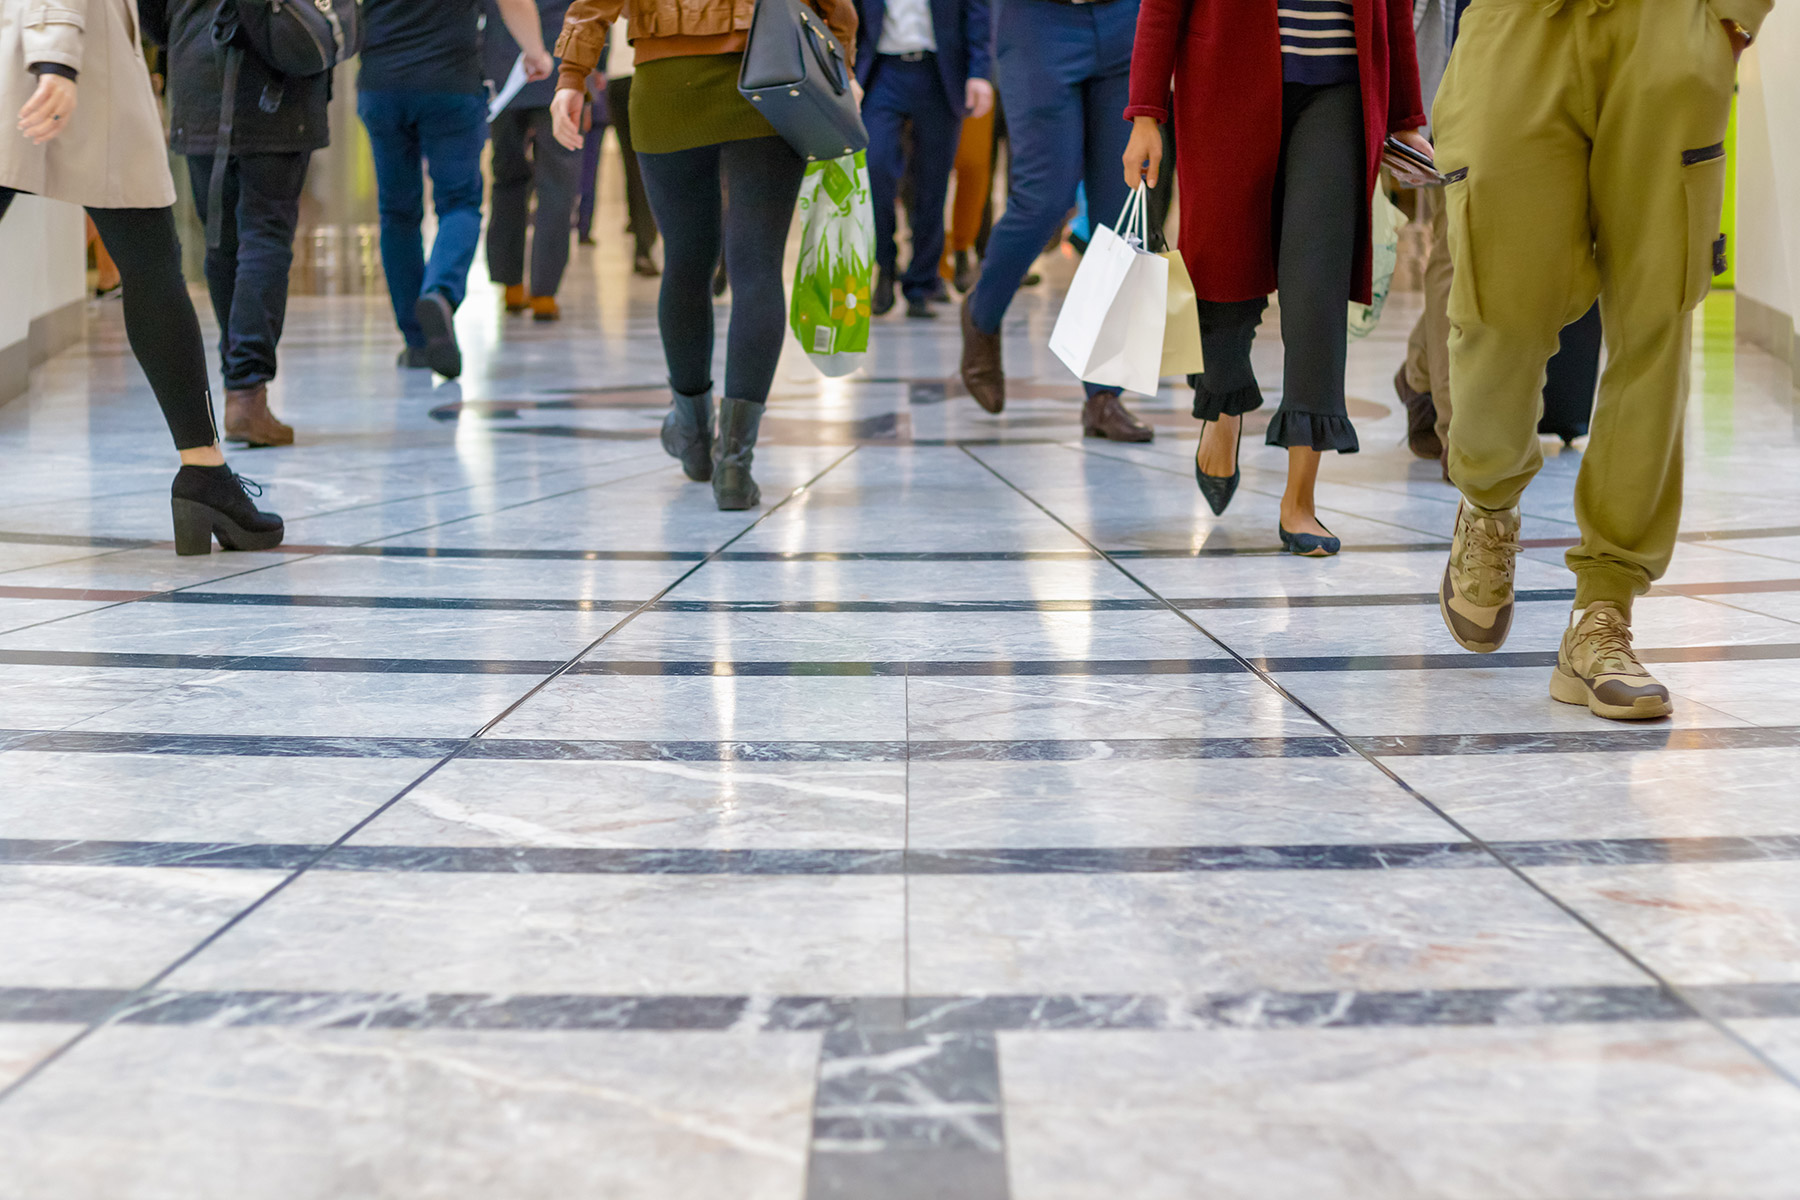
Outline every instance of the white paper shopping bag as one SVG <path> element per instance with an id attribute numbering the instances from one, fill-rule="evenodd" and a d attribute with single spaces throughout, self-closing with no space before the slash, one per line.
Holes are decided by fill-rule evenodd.
<path id="1" fill-rule="evenodd" d="M 1151 395 L 1157 391 L 1167 319 L 1168 259 L 1145 251 L 1144 205 L 1148 190 L 1140 186 L 1128 201 L 1120 216 L 1117 233 L 1103 226 L 1096 229 L 1066 297 L 1050 341 L 1051 351 L 1085 382 Z"/>

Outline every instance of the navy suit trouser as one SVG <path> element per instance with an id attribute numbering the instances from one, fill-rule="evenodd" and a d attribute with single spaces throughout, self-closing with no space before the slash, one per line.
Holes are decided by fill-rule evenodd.
<path id="1" fill-rule="evenodd" d="M 890 273 L 897 271 L 896 207 L 899 185 L 909 166 L 903 135 L 905 123 L 911 122 L 911 259 L 900 284 L 908 299 L 923 299 L 934 292 L 944 244 L 944 213 L 949 179 L 958 149 L 962 112 L 952 107 L 933 55 L 914 62 L 886 55 L 875 60 L 863 106 L 863 118 L 869 134 L 868 163 L 875 220 L 877 266 Z"/>
<path id="2" fill-rule="evenodd" d="M 1005 210 L 993 228 L 970 305 L 972 322 L 985 332 L 996 332 L 1022 280 L 1075 205 L 1077 186 L 1085 182 L 1088 213 L 1093 226 L 1114 224 L 1128 197 L 1121 163 L 1132 127 L 1124 118 L 1139 0 L 1123 0 L 1075 5 L 1041 0 L 999 0 L 996 19 L 996 77 L 1010 144 L 1009 186 Z M 1088 385 L 1089 394 L 1109 389 Z"/>

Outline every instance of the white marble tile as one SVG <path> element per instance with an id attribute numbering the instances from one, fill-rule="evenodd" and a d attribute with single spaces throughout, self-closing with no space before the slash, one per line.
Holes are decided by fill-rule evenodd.
<path id="1" fill-rule="evenodd" d="M 496 761 L 460 758 L 435 773 L 354 838 L 356 844 L 575 847 L 807 848 L 899 848 L 906 842 L 907 764 L 899 762 Z"/>
<path id="2" fill-rule="evenodd" d="M 252 1195 L 269 1200 L 333 1200 L 353 1196 L 410 1196 L 452 1200 L 573 1195 L 635 1200 L 695 1200 L 726 1195 L 752 1200 L 795 1200 L 803 1188 L 818 1037 L 812 1034 L 327 1031 L 113 1027 L 90 1039 L 0 1112 L 0 1160 L 8 1163 L 6 1194 L 88 1200 L 224 1200 Z"/>
<path id="3" fill-rule="evenodd" d="M 1325 736 L 1325 730 L 1248 671 L 1210 674 L 1070 677 L 988 676 L 907 679 L 907 707 L 911 738 L 918 741 L 1012 739 L 1167 738 L 1278 736 Z"/>
<path id="4" fill-rule="evenodd" d="M 912 762 L 907 767 L 908 839 L 914 848 L 995 847 L 1277 845 L 1461 840 L 1453 829 L 1361 758 L 1227 759 L 1140 761 L 1095 759 L 1066 762 Z"/>
<path id="5" fill-rule="evenodd" d="M 1397 989 L 1641 983 L 1642 975 L 1543 897 L 1501 869 L 1251 871 L 1186 874 L 915 877 L 909 884 L 910 985 L 921 994 L 1105 993 L 1279 990 Z"/>
<path id="6" fill-rule="evenodd" d="M 82 1030 L 82 1025 L 57 1023 L 0 1024 L 0 1089 L 10 1085 Z"/>
<path id="7" fill-rule="evenodd" d="M 1390 757 L 1382 761 L 1416 789 L 1487 839 L 1683 838 L 1800 835 L 1800 806 L 1794 803 L 1794 778 L 1800 770 L 1800 747 L 1626 752 Z"/>
<path id="8" fill-rule="evenodd" d="M 1733 1019 L 1727 1023 L 1733 1030 L 1747 1039 L 1779 1066 L 1796 1077 L 1800 1077 L 1800 1019 L 1788 1018 Z"/>
<path id="9" fill-rule="evenodd" d="M 1686 1200 L 1692 1196 L 1785 1197 L 1800 1163 L 1800 1093 L 1717 1032 L 1697 1023 L 1529 1028 L 1361 1029 L 1082 1034 L 1057 1032 L 1000 1034 L 1012 1194 L 1020 1200 L 1078 1200 L 1111 1194 L 1167 1200 L 1203 1195 L 1220 1200 L 1490 1200 L 1495 1197 L 1581 1197 L 1585 1200 Z"/>
<path id="10" fill-rule="evenodd" d="M 901 990 L 904 880 L 889 876 L 784 877 L 544 875 L 424 873 L 376 874 L 316 871 L 305 876 L 170 977 L 170 986 L 189 988 L 269 988 L 626 994 L 891 994 Z"/>
<path id="11" fill-rule="evenodd" d="M 60 729 L 146 702 L 155 702 L 161 694 L 201 676 L 202 672 L 177 670 L 142 670 L 103 667 L 0 664 L 0 727 L 19 729 Z"/>
<path id="12" fill-rule="evenodd" d="M 1789 860 L 1617 867 L 1532 867 L 1531 876 L 1670 980 L 1680 983 L 1800 982 L 1800 864 Z"/>
<path id="13" fill-rule="evenodd" d="M 809 740 L 899 740 L 905 737 L 907 681 L 898 677 L 770 676 L 621 676 L 565 675 L 554 681 L 496 727 L 493 736 L 503 738 L 613 739 L 672 741 Z"/>
<path id="14" fill-rule="evenodd" d="M 1383 735 L 1617 730 L 1620 726 L 1592 715 L 1585 707 L 1559 703 L 1548 697 L 1550 666 L 1503 668 L 1473 666 L 1460 669 L 1280 672 L 1274 677 L 1300 700 L 1347 735 Z M 1653 728 L 1740 728 L 1749 722 L 1716 702 L 1713 696 L 1690 687 L 1682 670 L 1691 664 L 1658 664 L 1654 671 L 1671 689 L 1676 700 L 1673 716 Z M 1733 662 L 1695 665 L 1734 672 L 1762 664 Z M 1773 664 L 1793 671 L 1792 662 Z"/>
<path id="15" fill-rule="evenodd" d="M 427 769 L 430 759 L 251 757 L 38 751 L 17 751 L 0 755 L 0 776 L 6 782 L 6 802 L 0 806 L 0 837 L 57 840 L 153 840 L 210 842 L 329 843 Z"/>
<path id="16" fill-rule="evenodd" d="M 133 987 L 140 986 L 282 880 L 282 872 L 180 868 L 77 867 L 0 865 L 0 987 Z"/>
<path id="17" fill-rule="evenodd" d="M 882 561 L 878 560 L 718 561 L 710 563 L 681 584 L 668 598 L 673 601 L 837 601 L 961 602 L 1007 600 L 1031 600 L 1148 599 L 1144 590 L 1097 557 L 1072 557 L 1004 561 Z"/>

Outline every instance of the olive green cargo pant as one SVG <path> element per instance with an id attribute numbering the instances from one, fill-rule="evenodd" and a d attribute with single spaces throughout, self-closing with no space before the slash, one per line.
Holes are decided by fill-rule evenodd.
<path id="1" fill-rule="evenodd" d="M 1666 569 L 1677 537 L 1682 493 L 1682 427 L 1688 384 L 1691 314 L 1711 286 L 1725 179 L 1724 141 L 1735 74 L 1732 43 L 1719 18 L 1732 17 L 1754 31 L 1772 0 L 1475 0 L 1466 12 L 1434 113 L 1439 168 L 1451 181 L 1445 190 L 1454 273 L 1450 299 L 1450 375 L 1455 401 L 1449 432 L 1449 472 L 1464 496 L 1484 509 L 1512 508 L 1543 463 L 1537 433 L 1546 363 L 1557 348 L 1559 331 L 1600 299 L 1609 354 L 1574 495 L 1581 542 L 1566 557 L 1577 578 L 1576 607 L 1607 599 L 1625 607 Z"/>

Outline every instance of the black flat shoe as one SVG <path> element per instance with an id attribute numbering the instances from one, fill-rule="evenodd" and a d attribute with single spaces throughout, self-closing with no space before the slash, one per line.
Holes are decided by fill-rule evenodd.
<path id="1" fill-rule="evenodd" d="M 1215 516 L 1222 516 L 1233 498 L 1241 480 L 1241 443 L 1243 428 L 1242 418 L 1240 417 L 1236 451 L 1234 455 L 1234 472 L 1228 477 L 1213 476 L 1202 471 L 1199 466 L 1199 452 L 1196 453 L 1195 471 L 1198 487 Z"/>
<path id="2" fill-rule="evenodd" d="M 1314 557 L 1326 557 L 1338 554 L 1341 547 L 1340 540 L 1334 536 L 1320 536 L 1307 533 L 1291 533 L 1278 523 L 1278 529 L 1283 549 L 1296 555 Z"/>
<path id="3" fill-rule="evenodd" d="M 431 369 L 446 378 L 458 378 L 462 369 L 462 358 L 454 327 L 454 309 L 446 296 L 438 291 L 420 297 L 415 306 L 415 316 L 425 334 L 424 358 Z"/>
<path id="4" fill-rule="evenodd" d="M 279 515 L 257 510 L 250 497 L 262 495 L 261 485 L 234 474 L 228 466 L 208 467 L 183 465 L 172 483 L 171 497 L 176 553 L 182 556 L 209 555 L 215 536 L 224 550 L 268 550 L 281 544 L 286 529 Z"/>

